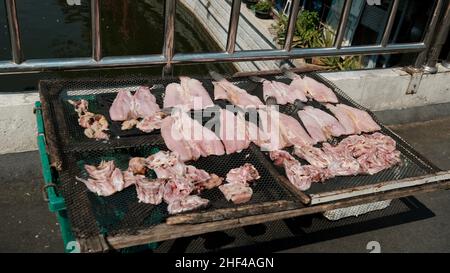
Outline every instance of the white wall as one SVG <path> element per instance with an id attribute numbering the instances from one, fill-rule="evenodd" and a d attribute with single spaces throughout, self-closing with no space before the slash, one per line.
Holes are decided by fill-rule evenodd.
<path id="1" fill-rule="evenodd" d="M 435 74 L 424 74 L 416 94 L 407 95 L 406 93 L 411 77 L 409 74 L 398 68 L 394 69 L 377 69 L 361 71 L 335 72 L 333 73 L 323 73 L 322 75 L 329 79 L 356 101 L 374 111 L 394 109 L 400 109 L 427 105 L 450 102 L 450 70 L 439 65 L 439 73 Z"/>

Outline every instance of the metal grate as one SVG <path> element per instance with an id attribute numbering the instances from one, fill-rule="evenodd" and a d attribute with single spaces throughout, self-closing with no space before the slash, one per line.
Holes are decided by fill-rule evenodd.
<path id="1" fill-rule="evenodd" d="M 59 189 L 66 202 L 74 233 L 80 238 L 108 234 L 133 233 L 138 230 L 150 228 L 156 224 L 163 222 L 167 215 L 165 205 L 154 206 L 138 203 L 134 186 L 109 197 L 99 197 L 89 192 L 83 184 L 75 182 L 74 176 L 83 176 L 82 163 L 98 164 L 101 159 L 115 159 L 120 169 L 126 169 L 130 156 L 146 156 L 153 152 L 152 147 L 167 150 L 159 133 L 147 134 L 113 135 L 109 141 L 96 141 L 85 137 L 77 121 L 77 115 L 67 100 L 83 98 L 89 100 L 91 111 L 105 113 L 117 92 L 122 89 L 136 90 L 139 85 L 156 86 L 154 91 L 158 104 L 162 107 L 163 91 L 166 85 L 179 79 L 134 78 L 116 79 L 45 81 L 40 84 L 40 91 L 46 125 L 46 135 L 49 146 L 53 145 L 61 154 L 63 165 L 60 181 Z M 254 196 L 247 205 L 282 200 L 296 200 L 292 194 L 278 183 L 277 176 L 285 171 L 263 163 L 271 160 L 253 146 L 251 148 L 235 154 L 223 156 L 211 156 L 197 160 L 192 165 L 223 177 L 229 170 L 250 162 L 257 168 L 263 178 L 253 186 Z M 384 181 L 405 178 L 433 172 L 438 170 L 402 139 L 394 133 L 380 124 L 382 132 L 394 138 L 397 142 L 397 147 L 402 153 L 403 164 L 371 176 L 340 177 L 321 183 L 315 183 L 306 194 L 319 193 L 354 187 L 361 185 L 369 185 Z M 219 190 L 215 189 L 203 192 L 202 197 L 211 200 L 211 206 L 204 211 L 211 211 L 221 208 L 237 207 L 224 199 Z M 237 85 L 262 99 L 262 84 L 253 82 L 244 77 L 230 79 Z M 366 110 L 353 101 L 334 85 L 315 73 L 307 75 L 324 83 L 334 90 L 341 102 Z M 298 118 L 292 105 L 280 106 L 280 111 Z M 211 80 L 200 78 L 203 84 L 213 98 L 213 86 Z M 265 77 L 288 83 L 291 81 L 282 75 Z M 214 101 L 222 108 L 230 103 L 224 101 Z M 307 103 L 319 108 L 323 107 L 316 102 Z M 56 141 L 50 142 L 49 136 L 53 136 Z M 374 115 L 369 112 L 375 119 L 379 123 Z"/>
<path id="2" fill-rule="evenodd" d="M 367 111 L 376 122 L 380 125 L 382 133 L 391 137 L 397 142 L 397 148 L 401 153 L 402 164 L 380 172 L 374 175 L 364 175 L 337 177 L 328 180 L 323 183 L 313 183 L 310 189 L 304 192 L 308 194 L 314 194 L 353 188 L 358 186 L 375 184 L 386 181 L 397 180 L 405 178 L 418 176 L 439 171 L 439 169 L 418 153 L 404 140 L 392 131 L 381 124 L 373 113 L 355 102 L 336 86 L 321 76 L 315 73 L 310 73 L 305 75 L 323 83 L 334 91 L 338 98 L 339 102 Z M 250 81 L 246 79 L 241 79 L 235 82 L 238 86 L 257 96 L 263 101 L 263 93 L 262 84 Z M 295 118 L 298 122 L 303 124 L 297 114 L 298 109 L 291 103 L 286 105 L 279 105 L 279 111 Z M 275 80 L 289 84 L 291 80 L 282 75 L 263 77 L 269 80 Z M 318 102 L 309 100 L 305 105 L 313 106 L 333 115 L 328 109 Z M 329 141 L 332 144 L 337 144 L 347 136 L 340 137 L 335 137 Z M 294 155 L 302 164 L 309 164 L 308 162 Z M 280 173 L 285 173 L 283 168 L 275 166 Z M 284 149 L 292 153 L 293 147 Z M 268 160 L 270 160 L 268 153 L 265 153 Z M 321 143 L 315 146 L 321 148 Z"/>
<path id="3" fill-rule="evenodd" d="M 98 165 L 102 160 L 113 160 L 120 169 L 125 170 L 128 166 L 129 158 L 135 156 L 146 157 L 160 150 L 167 150 L 163 142 L 127 148 L 118 148 L 67 153 L 64 155 L 66 166 L 70 166 L 63 174 L 59 188 L 62 194 L 67 201 L 67 207 L 74 230 L 77 236 L 92 236 L 99 233 L 114 234 L 132 233 L 142 229 L 149 228 L 164 221 L 168 216 L 166 203 L 157 206 L 139 203 L 134 186 L 128 188 L 111 196 L 105 197 L 100 197 L 89 191 L 83 183 L 75 181 L 75 176 L 87 178 L 88 174 L 82 167 L 86 164 Z M 197 212 L 213 211 L 218 209 L 231 208 L 281 200 L 297 202 L 295 197 L 287 190 L 277 183 L 276 175 L 263 164 L 261 154 L 250 148 L 241 152 L 226 156 L 211 156 L 188 163 L 198 168 L 225 178 L 229 170 L 241 166 L 247 162 L 253 164 L 262 178 L 252 184 L 253 195 L 250 201 L 241 205 L 236 205 L 226 200 L 218 188 L 203 191 L 199 196 L 210 200 L 210 206 Z M 147 176 L 154 179 L 154 173 L 150 171 Z"/>

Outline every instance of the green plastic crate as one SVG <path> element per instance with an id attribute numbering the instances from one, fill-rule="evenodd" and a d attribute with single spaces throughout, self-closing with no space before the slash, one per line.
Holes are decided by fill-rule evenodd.
<path id="1" fill-rule="evenodd" d="M 44 181 L 44 189 L 48 204 L 49 210 L 55 214 L 60 227 L 62 237 L 64 245 L 64 249 L 66 253 L 74 253 L 80 251 L 76 247 L 76 243 L 75 236 L 73 235 L 68 217 L 64 198 L 58 195 L 55 186 L 60 182 L 53 176 L 46 147 L 45 136 L 45 130 L 41 108 L 41 104 L 38 100 L 35 104 L 35 109 L 37 128 L 37 141 Z M 158 243 L 152 243 L 143 245 L 126 248 L 118 250 L 123 253 L 134 253 L 154 249 L 158 247 Z"/>

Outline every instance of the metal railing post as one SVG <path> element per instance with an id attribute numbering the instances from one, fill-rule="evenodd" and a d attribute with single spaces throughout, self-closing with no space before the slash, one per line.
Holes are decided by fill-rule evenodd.
<path id="1" fill-rule="evenodd" d="M 12 61 L 16 64 L 20 64 L 23 60 L 23 56 L 21 44 L 20 34 L 17 13 L 16 4 L 16 0 L 5 0 L 5 3 L 7 14 L 9 30 L 12 55 Z"/>
<path id="2" fill-rule="evenodd" d="M 292 3 L 291 7 L 291 11 L 289 15 L 288 26 L 287 30 L 286 31 L 285 39 L 284 50 L 289 51 L 292 49 L 292 43 L 294 35 L 296 28 L 296 23 L 299 11 L 300 5 L 300 0 L 294 0 Z"/>
<path id="3" fill-rule="evenodd" d="M 176 0 L 165 0 L 165 8 L 164 12 L 165 16 L 164 39 L 163 53 L 166 63 L 163 69 L 163 75 L 172 74 L 173 70 L 173 66 L 172 62 L 174 54 L 175 29 L 176 2 Z"/>
<path id="4" fill-rule="evenodd" d="M 425 44 L 426 48 L 425 50 L 420 53 L 417 57 L 415 64 L 415 67 L 422 67 L 422 65 L 424 65 L 427 55 L 429 51 L 430 45 L 433 39 L 435 33 L 435 29 L 439 20 L 439 16 L 442 8 L 442 5 L 445 0 L 437 0 L 435 6 L 433 14 L 426 32 L 423 42 Z"/>
<path id="5" fill-rule="evenodd" d="M 392 28 L 394 23 L 400 0 L 394 0 L 389 14 L 389 18 L 385 29 L 383 35 L 382 39 L 381 44 L 382 47 L 386 47 L 389 41 L 390 36 Z"/>
<path id="6" fill-rule="evenodd" d="M 427 61 L 424 67 L 424 71 L 433 74 L 437 72 L 437 69 L 436 65 L 442 48 L 446 41 L 450 27 L 450 2 L 448 1 L 447 5 L 444 16 L 443 16 L 442 20 L 439 25 L 439 29 L 434 40 L 433 45 L 430 49 L 427 59 Z"/>
<path id="7" fill-rule="evenodd" d="M 91 29 L 92 51 L 92 58 L 96 61 L 98 62 L 102 57 L 100 29 L 100 17 L 99 0 L 91 0 Z"/>
<path id="8" fill-rule="evenodd" d="M 227 39 L 226 50 L 229 53 L 234 53 L 235 51 L 235 47 L 238 28 L 240 14 L 241 0 L 233 0 L 232 3 L 230 18 L 228 33 Z"/>
<path id="9" fill-rule="evenodd" d="M 447 56 L 446 61 L 445 59 L 442 63 L 443 66 L 449 69 L 450 69 L 450 51 L 449 54 Z"/>
<path id="10" fill-rule="evenodd" d="M 343 9 L 338 28 L 336 36 L 336 39 L 334 44 L 335 48 L 340 49 L 342 46 L 342 44 L 345 34 L 346 27 L 348 22 L 348 18 L 350 13 L 352 4 L 352 0 L 345 0 L 344 6 Z"/>

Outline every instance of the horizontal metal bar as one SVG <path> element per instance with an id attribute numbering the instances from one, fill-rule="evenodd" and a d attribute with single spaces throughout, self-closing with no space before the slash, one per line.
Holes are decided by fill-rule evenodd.
<path id="1" fill-rule="evenodd" d="M 296 28 L 296 24 L 300 6 L 300 0 L 294 0 L 291 5 L 291 11 L 289 16 L 288 27 L 286 31 L 285 41 L 284 48 L 285 50 L 290 51 L 292 47 L 292 43 L 294 35 Z"/>
<path id="2" fill-rule="evenodd" d="M 334 44 L 337 49 L 341 48 L 343 39 L 344 39 L 346 27 L 347 25 L 349 16 L 351 9 L 352 4 L 352 0 L 345 0 L 345 1 L 343 9 L 338 28 L 336 36 L 335 44 Z"/>
<path id="3" fill-rule="evenodd" d="M 99 0 L 91 0 L 91 20 L 92 52 L 92 56 L 95 61 L 99 61 L 102 57 L 101 46 L 100 22 L 100 15 Z"/>
<path id="4" fill-rule="evenodd" d="M 133 67 L 157 65 L 161 65 L 166 64 L 166 59 L 160 55 L 141 55 L 139 56 L 127 56 L 105 57 L 97 62 L 91 58 L 69 58 L 47 59 L 36 59 L 28 60 L 20 64 L 17 64 L 7 61 L 0 62 L 0 73 L 30 72 L 53 71 L 67 70 L 84 69 L 110 68 Z"/>
<path id="5" fill-rule="evenodd" d="M 233 0 L 231 8 L 231 12 L 229 26 L 227 40 L 226 51 L 229 53 L 234 53 L 235 51 L 235 47 L 238 28 L 239 23 L 241 0 Z"/>
<path id="6" fill-rule="evenodd" d="M 414 52 L 418 52 L 426 48 L 423 43 L 406 43 L 404 44 L 395 44 L 389 45 L 383 48 L 379 45 L 367 46 L 360 46 L 344 47 L 340 49 L 332 48 L 295 48 L 290 51 L 280 50 L 260 50 L 238 51 L 233 54 L 223 53 L 224 52 L 214 53 L 202 53 L 180 54 L 176 54 L 173 59 L 173 63 L 191 63 L 214 62 L 227 62 L 246 61 L 271 60 L 293 58 L 302 58 L 318 56 L 334 56 L 357 55 L 388 54 Z"/>
<path id="7" fill-rule="evenodd" d="M 9 30 L 10 39 L 12 54 L 12 61 L 17 64 L 21 63 L 23 59 L 19 27 L 17 13 L 16 4 L 16 0 L 6 0 L 5 3 L 7 14 Z"/>
<path id="8" fill-rule="evenodd" d="M 388 21 L 382 38 L 381 45 L 384 47 L 388 44 L 391 32 L 395 19 L 397 13 L 398 7 L 400 0 L 394 0 L 389 15 Z"/>
<path id="9" fill-rule="evenodd" d="M 440 172 L 416 177 L 405 178 L 405 179 L 382 182 L 377 184 L 361 186 L 356 188 L 335 191 L 315 194 L 311 194 L 311 205 L 321 204 L 344 199 L 351 198 L 363 195 L 372 194 L 376 193 L 389 191 L 397 189 L 411 187 L 432 183 L 449 180 L 450 178 L 450 171 L 444 171 Z"/>
<path id="10" fill-rule="evenodd" d="M 393 44 L 383 47 L 380 45 L 344 47 L 340 49 L 332 48 L 295 48 L 290 51 L 280 50 L 264 50 L 238 51 L 232 54 L 226 52 L 177 54 L 173 55 L 172 64 L 192 63 L 225 62 L 268 60 L 272 60 L 292 58 L 300 58 L 318 56 L 334 56 L 357 55 L 390 54 L 398 53 L 419 52 L 426 48 L 424 43 L 407 43 L 403 44 Z M 0 62 L 0 73 L 22 72 L 79 69 L 114 68 L 148 66 L 162 64 L 166 64 L 167 60 L 164 56 L 158 55 L 143 55 L 139 56 L 127 56 L 105 57 L 97 62 L 90 58 L 49 59 L 37 59 L 25 61 L 21 64 L 15 64 L 11 62 Z"/>

